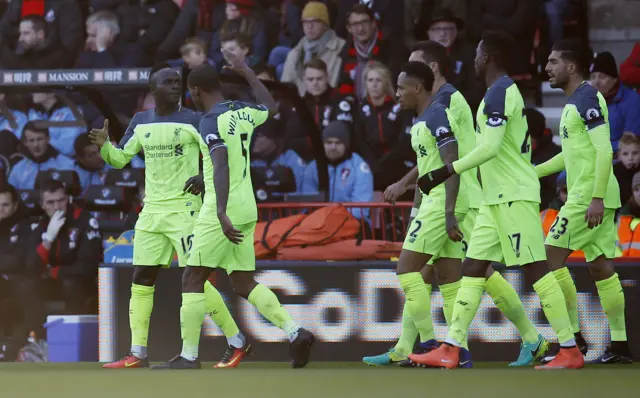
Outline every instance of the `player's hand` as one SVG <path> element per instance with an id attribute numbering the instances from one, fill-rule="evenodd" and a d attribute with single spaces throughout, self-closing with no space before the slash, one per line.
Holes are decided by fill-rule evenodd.
<path id="1" fill-rule="evenodd" d="M 101 148 L 109 138 L 109 124 L 108 119 L 104 119 L 103 129 L 92 129 L 89 133 L 89 138 L 91 142 L 97 145 Z"/>
<path id="2" fill-rule="evenodd" d="M 401 180 L 387 187 L 384 192 L 383 196 L 385 201 L 389 203 L 394 204 L 400 196 L 401 196 L 407 191 L 406 186 Z"/>
<path id="3" fill-rule="evenodd" d="M 440 168 L 427 173 L 418 179 L 418 185 L 421 191 L 427 196 L 431 190 L 445 181 L 452 175 L 454 175 L 453 168 L 449 163 Z"/>
<path id="4" fill-rule="evenodd" d="M 451 240 L 455 242 L 459 242 L 463 240 L 463 234 L 459 227 L 458 222 L 454 214 L 446 214 L 446 230 L 448 235 Z"/>
<path id="5" fill-rule="evenodd" d="M 204 183 L 202 175 L 197 175 L 188 179 L 185 184 L 183 191 L 190 193 L 194 195 L 198 195 L 204 192 Z"/>
<path id="6" fill-rule="evenodd" d="M 604 214 L 604 203 L 602 198 L 593 198 L 589 206 L 585 215 L 585 220 L 588 224 L 588 228 L 592 229 L 596 227 L 602 223 Z"/>
<path id="7" fill-rule="evenodd" d="M 55 241 L 60 230 L 64 224 L 66 220 L 65 216 L 65 212 L 61 210 L 56 211 L 49 221 L 46 232 L 46 239 L 49 243 Z"/>
<path id="8" fill-rule="evenodd" d="M 223 233 L 227 238 L 228 240 L 237 245 L 237 244 L 241 243 L 244 237 L 241 232 L 234 227 L 229 217 L 225 214 L 218 214 L 218 218 L 222 226 Z"/>
<path id="9" fill-rule="evenodd" d="M 222 49 L 222 52 L 225 59 L 230 64 L 224 66 L 223 69 L 235 72 L 243 76 L 250 72 L 252 72 L 248 65 L 235 54 L 225 49 Z"/>

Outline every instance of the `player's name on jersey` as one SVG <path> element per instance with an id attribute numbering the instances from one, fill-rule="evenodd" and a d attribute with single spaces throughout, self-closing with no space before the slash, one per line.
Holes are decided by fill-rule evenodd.
<path id="1" fill-rule="evenodd" d="M 46 85 L 57 86 L 55 85 L 66 86 L 70 84 L 95 85 L 115 85 L 130 84 L 143 86 L 148 84 L 150 68 L 140 68 L 130 69 L 94 69 L 46 70 L 0 70 L 0 86 L 39 86 Z"/>

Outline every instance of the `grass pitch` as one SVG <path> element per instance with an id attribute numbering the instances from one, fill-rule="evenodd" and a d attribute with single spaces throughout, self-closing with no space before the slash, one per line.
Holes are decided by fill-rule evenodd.
<path id="1" fill-rule="evenodd" d="M 502 363 L 475 363 L 475 368 L 467 370 L 405 369 L 395 367 L 371 368 L 359 363 L 312 363 L 305 369 L 292 370 L 287 363 L 263 363 L 249 362 L 236 369 L 213 369 L 210 363 L 204 364 L 201 371 L 154 371 L 147 369 L 111 370 L 103 369 L 96 363 L 61 364 L 47 363 L 43 364 L 13 363 L 0 364 L 0 397 L 49 398 L 195 398 L 216 397 L 249 398 L 358 397 L 411 398 L 415 397 L 472 398 L 556 398 L 616 398 L 640 396 L 640 364 L 629 365 L 589 366 L 582 370 L 552 371 L 536 371 L 531 368 L 511 369 Z"/>

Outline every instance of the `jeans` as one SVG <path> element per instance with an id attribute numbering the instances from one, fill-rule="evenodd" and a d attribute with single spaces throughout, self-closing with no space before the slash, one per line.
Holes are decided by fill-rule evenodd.
<path id="1" fill-rule="evenodd" d="M 268 60 L 268 64 L 276 69 L 276 77 L 279 82 L 281 78 L 285 62 L 288 54 L 291 50 L 291 48 L 282 46 L 275 46 L 269 55 Z"/>

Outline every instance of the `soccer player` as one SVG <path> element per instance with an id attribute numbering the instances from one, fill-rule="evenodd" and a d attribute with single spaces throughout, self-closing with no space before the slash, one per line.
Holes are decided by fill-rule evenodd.
<path id="1" fill-rule="evenodd" d="M 238 101 L 225 101 L 221 93 L 219 78 L 214 68 L 208 65 L 203 65 L 193 69 L 188 77 L 188 87 L 197 108 L 207 111 L 200 124 L 200 144 L 207 154 L 203 162 L 204 177 L 206 192 L 203 207 L 194 230 L 194 240 L 183 278 L 183 298 L 181 310 L 181 320 L 183 347 L 181 354 L 164 364 L 153 367 L 164 369 L 188 369 L 199 368 L 198 349 L 205 308 L 203 289 L 208 276 L 213 268 L 222 268 L 229 274 L 235 293 L 247 299 L 265 318 L 285 332 L 290 342 L 290 354 L 292 358 L 292 367 L 299 369 L 307 365 L 314 340 L 314 335 L 294 321 L 270 289 L 254 280 L 256 262 L 253 243 L 253 236 L 257 219 L 257 209 L 249 169 L 250 165 L 249 146 L 254 129 L 277 113 L 277 105 L 270 93 L 247 65 L 231 53 L 225 52 L 225 58 L 234 61 L 226 68 L 244 77 L 253 89 L 260 105 L 253 105 Z M 232 363 L 243 355 L 243 341 L 232 346 L 228 362 Z"/>
<path id="2" fill-rule="evenodd" d="M 446 50 L 442 45 L 432 41 L 424 41 L 416 44 L 408 60 L 422 62 L 430 66 L 434 74 L 434 82 L 433 87 L 434 99 L 448 108 L 458 127 L 455 137 L 458 137 L 459 152 L 463 156 L 471 152 L 475 146 L 475 133 L 471 109 L 460 92 L 447 82 L 440 65 L 448 65 Z M 527 316 L 521 301 L 513 287 L 497 272 L 489 265 L 485 289 L 492 298 L 495 304 L 518 329 L 523 341 L 518 359 L 509 366 L 523 366 L 528 365 L 545 354 L 548 348 L 548 343 L 538 332 Z M 461 179 L 466 182 L 466 192 L 460 192 L 468 196 L 469 210 L 460 226 L 464 236 L 463 245 L 465 251 L 479 210 L 482 198 L 482 190 L 477 175 L 477 169 L 473 168 L 462 174 Z M 362 358 L 365 363 L 378 366 L 392 364 L 395 359 L 410 354 L 418 333 L 412 320 L 405 311 L 402 320 L 402 331 L 398 344 L 387 353 L 372 357 Z M 457 267 L 439 267 L 437 271 L 440 288 L 444 301 L 443 309 L 448 326 L 462 275 L 462 267 L 459 263 Z M 403 179 L 386 190 L 385 195 L 387 200 L 393 202 L 406 191 L 408 185 L 415 182 L 418 176 L 418 170 L 414 168 Z M 415 353 L 421 353 L 437 347 L 436 341 L 430 340 L 418 347 Z M 428 263 L 421 272 L 428 289 L 432 286 L 429 283 L 432 267 Z"/>
<path id="3" fill-rule="evenodd" d="M 539 178 L 566 169 L 567 175 L 568 199 L 561 209 L 546 239 L 546 254 L 549 265 L 563 291 L 573 333 L 583 354 L 587 353 L 587 345 L 580 333 L 576 287 L 565 263 L 569 255 L 575 250 L 583 250 L 598 291 L 602 306 L 609 322 L 611 344 L 603 355 L 591 362 L 598 364 L 631 363 L 632 359 L 628 346 L 625 324 L 625 300 L 622 287 L 611 261 L 615 256 L 617 232 L 614 220 L 615 212 L 621 205 L 618 183 L 612 171 L 612 161 L 613 153 L 610 138 L 607 105 L 602 95 L 586 81 L 592 59 L 592 53 L 587 45 L 575 40 L 561 40 L 553 46 L 546 68 L 552 87 L 562 89 L 568 98 L 560 123 L 560 135 L 562 142 L 562 153 L 535 168 Z"/>
<path id="4" fill-rule="evenodd" d="M 524 114 L 524 101 L 516 85 L 508 76 L 506 71 L 513 40 L 507 33 L 486 31 L 478 45 L 475 60 L 476 73 L 485 79 L 488 89 L 478 110 L 476 147 L 472 152 L 455 162 L 451 162 L 421 177 L 418 182 L 419 188 L 427 193 L 451 177 L 476 167 L 480 168 L 483 191 L 483 201 L 470 240 L 463 266 L 464 274 L 453 311 L 453 319 L 446 341 L 437 349 L 425 354 L 412 354 L 408 357 L 418 364 L 435 367 L 455 368 L 459 363 L 460 347 L 466 338 L 469 326 L 479 307 L 486 280 L 486 270 L 491 262 L 503 262 L 508 266 L 520 265 L 540 298 L 543 310 L 560 343 L 560 352 L 550 363 L 535 368 L 582 368 L 585 361 L 576 344 L 561 289 L 546 261 L 541 221 L 539 213 L 540 187 L 536 173 L 530 161 L 530 139 L 527 135 L 527 126 Z"/>
<path id="5" fill-rule="evenodd" d="M 167 267 L 171 264 L 174 249 L 177 253 L 180 266 L 186 266 L 186 256 L 193 237 L 192 231 L 202 203 L 201 197 L 197 196 L 203 189 L 199 169 L 200 149 L 197 128 L 200 118 L 196 113 L 180 107 L 181 89 L 181 79 L 179 74 L 164 63 L 152 69 L 150 76 L 150 89 L 155 101 L 156 108 L 135 114 L 118 148 L 114 147 L 108 139 L 108 121 L 105 121 L 104 128 L 91 130 L 90 139 L 101 148 L 101 155 L 106 162 L 117 168 L 122 168 L 139 152 L 143 149 L 145 160 L 145 190 L 144 206 L 135 225 L 134 254 L 133 262 L 134 270 L 129 313 L 131 333 L 131 351 L 122 359 L 112 363 L 104 364 L 104 368 L 133 368 L 148 367 L 147 346 L 149 323 L 153 305 L 154 287 L 159 269 Z M 223 331 L 230 341 L 236 341 L 232 337 L 240 333 L 222 299 L 216 289 L 207 282 L 206 311 Z"/>

